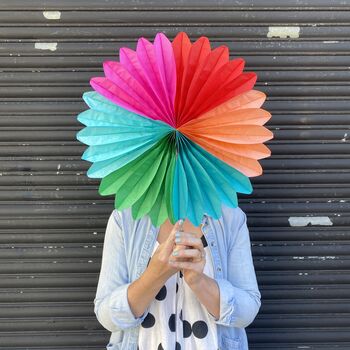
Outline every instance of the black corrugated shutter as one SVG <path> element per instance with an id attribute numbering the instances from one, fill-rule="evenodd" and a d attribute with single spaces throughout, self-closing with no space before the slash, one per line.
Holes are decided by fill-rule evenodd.
<path id="1" fill-rule="evenodd" d="M 229 46 L 232 56 L 245 56 L 248 70 L 257 71 L 259 78 L 257 87 L 269 96 L 265 107 L 274 115 L 267 125 L 276 135 L 267 145 L 272 149 L 272 157 L 262 161 L 264 176 L 252 179 L 254 190 L 251 196 L 240 196 L 240 206 L 247 214 L 252 240 L 255 265 L 263 298 L 260 313 L 248 330 L 250 349 L 350 349 L 349 256 L 349 95 L 349 33 L 350 3 L 346 1 L 305 0 L 205 1 L 68 1 L 2 0 L 0 4 L 0 93 L 1 102 L 0 241 L 0 349 L 104 349 L 110 335 L 97 322 L 93 313 L 93 303 L 99 270 L 104 231 L 113 205 L 113 197 L 100 197 L 97 192 L 99 182 L 85 177 L 89 164 L 79 159 L 85 147 L 74 138 L 81 126 L 75 115 L 87 108 L 81 98 L 83 92 L 89 90 L 89 77 L 102 75 L 102 61 L 116 58 L 120 46 L 135 47 L 136 38 L 143 36 L 153 40 L 155 33 L 162 30 L 171 38 L 180 30 L 186 31 L 193 40 L 204 34 L 217 46 L 222 43 Z"/>

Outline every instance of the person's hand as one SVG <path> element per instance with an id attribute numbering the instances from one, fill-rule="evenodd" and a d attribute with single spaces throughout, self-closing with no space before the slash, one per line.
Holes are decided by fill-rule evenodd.
<path id="1" fill-rule="evenodd" d="M 179 232 L 175 240 L 176 246 L 172 253 L 170 260 L 171 265 L 176 268 L 180 268 L 183 274 L 186 283 L 190 285 L 197 282 L 201 279 L 206 261 L 205 252 L 203 244 L 201 239 L 197 237 L 194 233 L 188 232 Z M 174 255 L 174 252 L 177 252 L 177 255 Z"/>
<path id="2" fill-rule="evenodd" d="M 180 269 L 173 266 L 169 263 L 169 259 L 175 246 L 175 234 L 180 228 L 182 219 L 176 222 L 167 239 L 158 246 L 150 260 L 147 269 L 154 276 L 157 278 L 164 278 L 165 281 L 175 273 L 179 271 Z"/>

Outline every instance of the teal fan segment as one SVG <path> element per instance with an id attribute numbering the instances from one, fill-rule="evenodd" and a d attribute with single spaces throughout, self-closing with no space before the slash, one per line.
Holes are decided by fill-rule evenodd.
<path id="1" fill-rule="evenodd" d="M 223 203 L 230 207 L 238 207 L 237 192 L 248 194 L 252 193 L 253 189 L 249 178 L 237 170 L 211 154 L 179 132 L 177 132 L 177 155 L 175 167 L 174 185 L 172 193 L 174 217 L 175 221 L 187 217 L 196 226 L 200 225 L 204 212 L 216 219 L 221 218 L 221 204 Z"/>
<path id="2" fill-rule="evenodd" d="M 102 178 L 130 162 L 140 156 L 152 147 L 163 137 L 174 130 L 171 126 L 161 121 L 148 118 L 129 111 L 113 103 L 95 91 L 90 91 L 83 94 L 83 99 L 91 109 L 78 114 L 77 119 L 87 127 L 79 131 L 76 136 L 77 140 L 89 146 L 84 152 L 81 158 L 93 163 L 86 173 L 91 178 Z"/>

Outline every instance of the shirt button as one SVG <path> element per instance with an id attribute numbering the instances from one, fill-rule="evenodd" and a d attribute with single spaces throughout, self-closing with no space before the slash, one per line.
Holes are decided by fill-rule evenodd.
<path id="1" fill-rule="evenodd" d="M 213 241 L 211 241 L 211 246 L 214 246 L 215 244 L 215 242 Z"/>
<path id="2" fill-rule="evenodd" d="M 217 267 L 217 271 L 221 271 L 221 267 L 219 267 L 221 266 Z"/>

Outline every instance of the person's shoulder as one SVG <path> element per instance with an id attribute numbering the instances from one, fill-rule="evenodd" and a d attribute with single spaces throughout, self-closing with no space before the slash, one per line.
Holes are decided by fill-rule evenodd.
<path id="1" fill-rule="evenodd" d="M 222 205 L 222 216 L 224 221 L 229 225 L 231 225 L 236 226 L 240 224 L 245 220 L 246 220 L 246 215 L 242 208 L 239 206 L 234 207 L 230 207 L 225 205 Z"/>
<path id="2" fill-rule="evenodd" d="M 121 228 L 123 227 L 125 223 L 130 223 L 132 219 L 133 222 L 133 220 L 131 210 L 131 208 L 120 209 L 114 208 L 111 214 L 111 217 L 113 217 L 117 225 L 118 224 Z"/>
<path id="3" fill-rule="evenodd" d="M 144 223 L 147 223 L 148 219 L 147 215 L 144 216 L 138 219 L 134 219 L 132 213 L 132 209 L 130 206 L 129 208 L 119 209 L 114 209 L 111 214 L 111 217 L 113 217 L 116 223 L 120 227 L 123 232 L 127 232 L 129 234 L 132 232 L 137 231 L 133 229 L 134 227 L 143 226 Z"/>
<path id="4" fill-rule="evenodd" d="M 225 206 L 223 209 L 223 219 L 225 223 L 225 227 L 227 228 L 228 238 L 227 236 L 228 241 L 228 245 L 230 250 L 235 246 L 245 246 L 243 243 L 250 240 L 249 234 L 249 230 L 247 224 L 247 218 L 246 214 L 240 206 L 234 207 L 229 207 Z"/>

